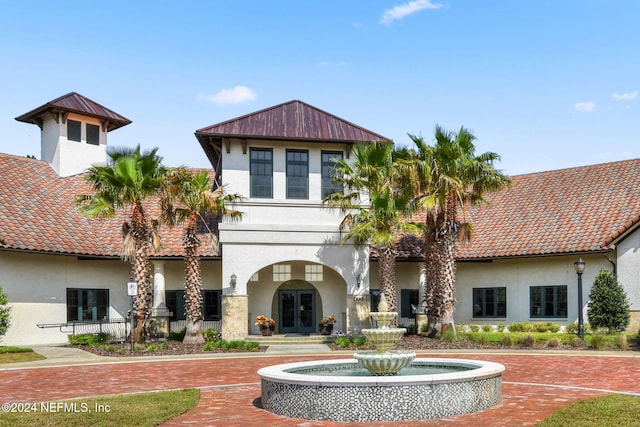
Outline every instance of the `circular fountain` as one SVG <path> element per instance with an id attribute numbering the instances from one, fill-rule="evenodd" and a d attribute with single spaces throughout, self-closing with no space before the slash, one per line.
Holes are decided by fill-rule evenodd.
<path id="1" fill-rule="evenodd" d="M 376 351 L 356 352 L 353 359 L 291 363 L 266 367 L 258 370 L 262 383 L 261 401 L 264 409 L 277 414 L 297 418 L 351 422 L 391 421 L 438 418 L 480 411 L 496 405 L 501 401 L 501 378 L 504 366 L 491 362 L 457 359 L 416 358 L 415 352 L 390 350 L 405 332 L 405 328 L 394 328 L 389 326 L 398 314 L 388 310 L 383 294 L 377 311 L 370 314 L 377 324 L 377 328 L 362 330 L 368 341 L 376 347 Z"/>

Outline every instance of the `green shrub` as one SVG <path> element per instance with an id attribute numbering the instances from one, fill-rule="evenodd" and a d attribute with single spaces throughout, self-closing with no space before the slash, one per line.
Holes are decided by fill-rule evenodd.
<path id="1" fill-rule="evenodd" d="M 486 324 L 482 326 L 482 331 L 485 332 L 491 332 L 492 330 L 492 326 L 490 325 L 486 325 Z"/>
<path id="2" fill-rule="evenodd" d="M 519 344 L 528 347 L 532 347 L 535 343 L 536 340 L 535 339 L 531 334 L 527 334 L 519 339 Z"/>
<path id="3" fill-rule="evenodd" d="M 511 336 L 509 334 L 505 334 L 502 338 L 500 344 L 504 347 L 510 347 L 514 344 L 513 343 Z"/>
<path id="4" fill-rule="evenodd" d="M 560 325 L 550 322 L 537 322 L 532 325 L 533 332 L 551 332 L 555 333 L 559 331 L 560 329 Z"/>
<path id="5" fill-rule="evenodd" d="M 257 351 L 259 348 L 259 343 L 254 341 L 252 342 L 244 342 L 244 349 L 248 351 Z"/>
<path id="6" fill-rule="evenodd" d="M 471 332 L 479 332 L 480 328 L 478 325 L 470 325 L 469 328 Z"/>
<path id="7" fill-rule="evenodd" d="M 559 347 L 562 343 L 562 341 L 558 338 L 554 338 L 550 340 L 549 340 L 546 345 L 551 348 L 555 348 Z"/>
<path id="8" fill-rule="evenodd" d="M 565 326 L 565 331 L 566 333 L 577 334 L 578 332 L 578 324 L 574 323 L 572 323 Z"/>
<path id="9" fill-rule="evenodd" d="M 448 329 L 446 332 L 441 335 L 441 340 L 448 342 L 453 342 L 457 340 L 455 329 Z"/>
<path id="10" fill-rule="evenodd" d="M 209 342 L 216 341 L 220 339 L 220 334 L 217 330 L 210 328 L 203 330 L 203 336 L 205 340 L 205 342 Z"/>
<path id="11" fill-rule="evenodd" d="M 341 348 L 347 348 L 351 345 L 351 341 L 348 337 L 344 336 L 338 336 L 337 338 L 336 336 L 335 343 L 336 345 Z"/>
<path id="12" fill-rule="evenodd" d="M 8 305 L 8 297 L 6 293 L 4 293 L 2 288 L 0 285 L 0 338 L 5 335 L 10 325 L 10 313 L 11 309 Z"/>
<path id="13" fill-rule="evenodd" d="M 603 349 L 606 345 L 606 339 L 605 335 L 600 332 L 596 332 L 592 334 L 591 339 L 591 346 L 594 350 L 598 350 Z"/>
<path id="14" fill-rule="evenodd" d="M 501 323 L 500 322 L 497 326 L 497 331 L 499 332 L 503 332 L 505 330 L 506 326 L 505 324 Z"/>
<path id="15" fill-rule="evenodd" d="M 146 346 L 146 351 L 152 353 L 158 351 L 159 347 L 157 345 L 153 344 L 150 344 Z"/>
<path id="16" fill-rule="evenodd" d="M 105 345 L 102 345 L 101 348 L 106 351 L 108 352 L 112 352 L 116 349 L 115 348 L 113 345 L 109 344 Z"/>
<path id="17" fill-rule="evenodd" d="M 404 327 L 406 328 L 405 336 L 406 335 L 416 335 L 417 333 L 417 325 L 408 325 Z"/>
<path id="18" fill-rule="evenodd" d="M 99 333 L 95 334 L 72 334 L 67 337 L 71 345 L 80 345 L 99 346 L 111 340 L 111 336 L 107 333 Z"/>
<path id="19" fill-rule="evenodd" d="M 590 292 L 589 297 L 588 310 L 587 308 L 589 322 L 594 329 L 601 328 L 606 328 L 611 331 L 624 331 L 628 326 L 630 322 L 629 302 L 626 292 L 622 286 L 618 281 L 615 275 L 607 270 L 602 269 L 596 277 Z"/>
<path id="20" fill-rule="evenodd" d="M 529 332 L 533 329 L 532 325 L 528 322 L 517 322 L 510 325 L 509 326 L 509 331 L 512 332 Z"/>
<path id="21" fill-rule="evenodd" d="M 365 345 L 366 343 L 366 337 L 353 337 L 351 340 L 356 347 L 361 347 Z"/>
<path id="22" fill-rule="evenodd" d="M 145 346 L 141 344 L 135 344 L 134 347 L 134 351 L 141 351 L 145 350 Z"/>
<path id="23" fill-rule="evenodd" d="M 570 344 L 571 346 L 576 348 L 583 347 L 584 345 L 584 340 L 578 337 L 574 337 L 570 342 Z"/>
<path id="24" fill-rule="evenodd" d="M 214 341 L 206 342 L 203 348 L 204 351 L 212 351 L 221 348 L 222 342 L 225 340 L 217 340 L 219 341 Z"/>
<path id="25" fill-rule="evenodd" d="M 627 336 L 625 333 L 621 333 L 616 336 L 615 345 L 617 349 L 622 350 L 627 350 L 628 346 Z"/>
<path id="26" fill-rule="evenodd" d="M 186 333 L 186 328 L 181 329 L 183 330 L 177 331 L 170 331 L 167 338 L 170 340 L 175 341 L 183 341 L 184 337 Z"/>

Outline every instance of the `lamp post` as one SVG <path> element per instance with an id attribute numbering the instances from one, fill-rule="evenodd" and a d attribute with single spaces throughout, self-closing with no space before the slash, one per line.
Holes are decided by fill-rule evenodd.
<path id="1" fill-rule="evenodd" d="M 580 256 L 579 259 L 574 263 L 574 267 L 576 272 L 578 276 L 578 335 L 582 340 L 584 337 L 584 330 L 583 311 L 582 288 L 582 275 L 584 271 L 586 263 Z"/>
<path id="2" fill-rule="evenodd" d="M 136 281 L 131 277 L 127 283 L 127 293 L 130 297 L 130 330 L 131 348 L 131 352 L 133 352 L 135 348 L 134 341 L 134 332 L 133 334 L 134 326 L 134 309 L 133 311 L 134 303 L 134 299 L 136 295 L 137 297 L 138 291 L 138 285 Z"/>

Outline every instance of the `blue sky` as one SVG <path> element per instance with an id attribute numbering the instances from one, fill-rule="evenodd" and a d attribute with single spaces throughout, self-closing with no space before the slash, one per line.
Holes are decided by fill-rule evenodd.
<path id="1" fill-rule="evenodd" d="M 209 166 L 193 132 L 197 129 L 297 98 L 394 140 L 399 145 L 411 145 L 407 133 L 421 135 L 431 142 L 436 123 L 455 131 L 462 125 L 474 131 L 478 152 L 495 151 L 503 157 L 498 167 L 510 175 L 640 157 L 640 28 L 640 2 L 633 0 L 440 0 L 195 1 L 0 1 L 0 152 L 39 157 L 39 128 L 15 121 L 15 117 L 73 90 L 129 118 L 133 123 L 109 134 L 109 145 L 157 147 L 168 165 Z"/>

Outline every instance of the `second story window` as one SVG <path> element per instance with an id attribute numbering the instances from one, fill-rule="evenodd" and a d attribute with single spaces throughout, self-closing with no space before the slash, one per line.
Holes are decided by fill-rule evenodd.
<path id="1" fill-rule="evenodd" d="M 67 140 L 72 141 L 81 142 L 81 122 L 75 120 L 67 119 Z"/>
<path id="2" fill-rule="evenodd" d="M 100 127 L 96 125 L 86 123 L 86 128 L 87 136 L 86 134 L 87 143 L 90 144 L 95 145 L 99 145 Z"/>
<path id="3" fill-rule="evenodd" d="M 250 197 L 255 198 L 273 198 L 273 154 L 272 149 L 262 148 L 250 148 Z"/>
<path id="4" fill-rule="evenodd" d="M 290 199 L 308 199 L 308 178 L 309 174 L 308 161 L 308 151 L 302 150 L 287 150 L 286 155 L 286 162 L 287 198 Z"/>
<path id="5" fill-rule="evenodd" d="M 342 185 L 333 183 L 335 160 L 344 158 L 342 152 L 322 151 L 321 158 L 322 191 L 322 199 L 333 193 L 343 191 Z"/>

